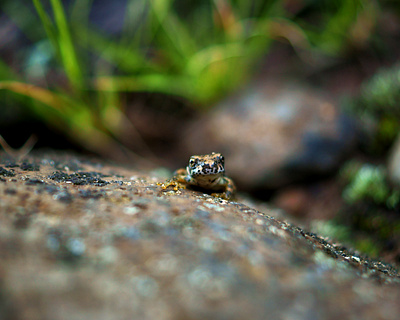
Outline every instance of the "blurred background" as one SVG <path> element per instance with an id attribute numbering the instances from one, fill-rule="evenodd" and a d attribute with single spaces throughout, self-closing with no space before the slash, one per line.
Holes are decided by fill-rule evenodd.
<path id="1" fill-rule="evenodd" d="M 0 132 L 3 149 L 18 148 L 36 139 L 35 149 L 60 149 L 92 154 L 133 166 L 166 167 L 172 170 L 184 166 L 190 155 L 216 151 L 225 154 L 227 172 L 235 181 L 241 191 L 285 209 L 296 219 L 318 233 L 335 238 L 373 256 L 382 256 L 390 262 L 400 263 L 400 142 L 398 138 L 400 111 L 400 5 L 398 1 L 356 0 L 195 0 L 82 0 L 76 1 L 46 0 L 3 0 L 0 10 Z"/>

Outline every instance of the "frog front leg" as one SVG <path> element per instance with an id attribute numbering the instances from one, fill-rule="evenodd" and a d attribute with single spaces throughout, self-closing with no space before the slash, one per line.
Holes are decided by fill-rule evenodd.
<path id="1" fill-rule="evenodd" d="M 236 187 L 232 179 L 228 178 L 229 177 L 224 177 L 224 179 L 225 191 L 221 193 L 213 193 L 210 195 L 217 197 L 224 198 L 222 199 L 228 200 L 232 199 L 235 193 L 236 189 Z"/>
<path id="2" fill-rule="evenodd" d="M 178 191 L 180 189 L 185 189 L 187 184 L 188 184 L 188 179 L 186 169 L 182 168 L 175 171 L 173 177 L 163 183 L 158 183 L 159 186 L 160 184 L 162 189 L 166 189 L 171 186 L 175 187 L 173 189 L 174 191 Z"/>

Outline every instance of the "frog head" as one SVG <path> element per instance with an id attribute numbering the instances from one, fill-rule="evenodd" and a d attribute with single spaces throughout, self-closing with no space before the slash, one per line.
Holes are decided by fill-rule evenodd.
<path id="1" fill-rule="evenodd" d="M 213 153 L 205 155 L 194 155 L 190 157 L 189 161 L 189 165 L 187 166 L 187 170 L 188 174 L 192 177 L 207 176 L 218 176 L 223 175 L 225 171 L 224 164 L 224 158 L 222 154 L 213 152 Z"/>

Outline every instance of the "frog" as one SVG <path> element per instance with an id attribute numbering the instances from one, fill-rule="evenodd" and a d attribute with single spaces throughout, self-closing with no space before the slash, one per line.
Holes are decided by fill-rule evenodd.
<path id="1" fill-rule="evenodd" d="M 204 191 L 215 197 L 219 197 L 228 200 L 233 199 L 236 189 L 233 180 L 225 175 L 225 161 L 224 156 L 220 153 L 212 152 L 211 154 L 199 155 L 193 155 L 191 156 L 187 167 L 176 170 L 172 178 L 160 184 L 163 190 L 171 186 L 176 191 L 187 188 Z"/>

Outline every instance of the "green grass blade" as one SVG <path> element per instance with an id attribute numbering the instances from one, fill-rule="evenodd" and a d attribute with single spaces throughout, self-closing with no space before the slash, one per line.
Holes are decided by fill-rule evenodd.
<path id="1" fill-rule="evenodd" d="M 13 80 L 18 78 L 18 77 L 14 72 L 5 62 L 0 59 L 0 80 Z"/>
<path id="2" fill-rule="evenodd" d="M 51 20 L 45 11 L 40 1 L 41 0 L 33 0 L 33 3 L 41 21 L 47 35 L 47 36 L 55 49 L 59 54 L 58 40 L 57 33 L 51 21 Z"/>
<path id="3" fill-rule="evenodd" d="M 145 75 L 134 76 L 104 77 L 100 77 L 96 79 L 95 86 L 97 90 L 122 92 L 139 91 L 160 92 L 179 96 L 190 99 L 193 99 L 192 81 L 188 77 L 160 74 L 149 74 Z"/>
<path id="4" fill-rule="evenodd" d="M 123 33 L 122 31 L 120 45 L 125 45 L 129 46 L 132 45 L 138 48 L 141 46 L 148 46 L 151 44 L 152 38 L 149 32 L 149 24 L 149 5 L 148 0 L 128 0 L 126 6 L 126 10 L 124 18 Z"/>
<path id="5" fill-rule="evenodd" d="M 61 112 L 64 104 L 58 95 L 48 90 L 29 84 L 16 81 L 0 81 L 0 90 L 4 89 L 23 95 L 27 96 L 43 103 Z"/>
<path id="6" fill-rule="evenodd" d="M 98 129 L 94 124 L 89 110 L 84 108 L 74 109 L 70 106 L 78 102 L 70 100 L 65 96 L 53 92 L 33 85 L 15 81 L 0 81 L 0 90 L 8 90 L 12 92 L 32 98 L 34 101 L 39 102 L 38 106 L 32 109 L 43 109 L 43 105 L 50 107 L 53 112 L 41 112 L 41 114 L 46 120 L 48 124 L 58 129 L 62 128 L 66 134 L 89 150 L 96 152 L 100 154 L 104 154 L 107 148 L 115 148 L 116 142 L 110 135 Z"/>
<path id="7" fill-rule="evenodd" d="M 72 40 L 71 34 L 69 29 L 64 10 L 62 4 L 60 0 L 51 0 L 55 21 L 58 31 L 58 40 L 60 52 L 66 74 L 75 89 L 80 89 L 83 85 L 83 78 L 79 63 Z"/>
<path id="8" fill-rule="evenodd" d="M 78 26 L 80 31 L 77 37 L 77 42 L 81 45 L 97 52 L 103 59 L 116 65 L 122 71 L 131 73 L 138 72 L 145 70 L 154 70 L 159 67 L 155 65 L 139 51 L 137 47 L 133 45 L 126 45 L 117 43 L 114 41 L 109 39 L 95 31 L 86 28 L 82 26 Z"/>
<path id="9" fill-rule="evenodd" d="M 172 5 L 170 0 L 151 0 L 151 10 L 153 14 L 153 20 L 155 32 L 159 34 L 159 43 L 167 49 L 165 52 L 169 54 L 170 59 L 176 62 L 177 65 L 181 65 L 185 63 L 186 59 L 196 52 L 197 46 L 193 38 L 189 33 L 188 29 L 174 13 L 172 9 Z"/>
<path id="10" fill-rule="evenodd" d="M 92 6 L 94 0 L 75 0 L 73 5 L 71 5 L 70 13 L 69 18 L 69 24 L 71 31 L 74 36 L 74 42 L 76 46 L 87 48 L 87 42 L 89 41 L 87 33 L 83 32 L 89 28 L 89 19 L 90 13 Z M 81 55 L 80 53 L 79 57 L 80 67 L 90 65 L 90 61 L 91 57 L 87 54 Z M 78 36 L 80 40 L 78 44 Z M 87 71 L 87 69 L 84 70 Z"/>

